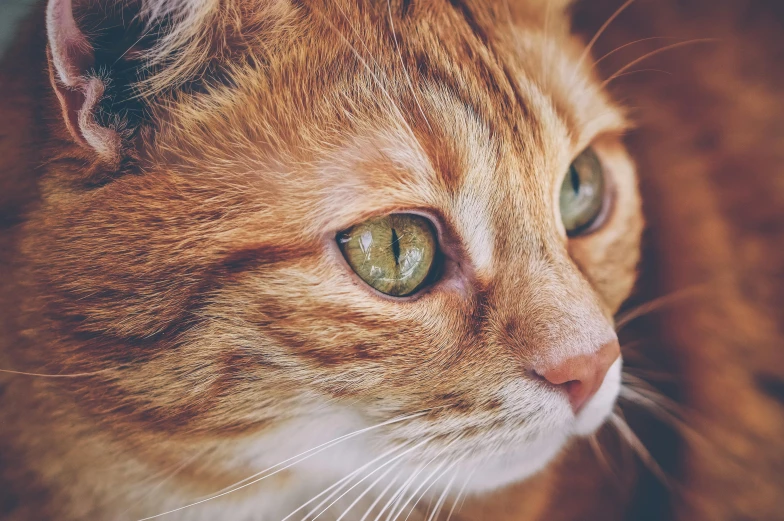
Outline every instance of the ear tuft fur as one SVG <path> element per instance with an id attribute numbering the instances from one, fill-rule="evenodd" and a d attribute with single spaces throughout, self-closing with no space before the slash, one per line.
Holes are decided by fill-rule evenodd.
<path id="1" fill-rule="evenodd" d="M 111 165 L 118 165 L 128 149 L 128 140 L 145 112 L 145 98 L 186 81 L 209 58 L 203 50 L 210 49 L 208 38 L 212 38 L 209 21 L 212 15 L 218 12 L 219 0 L 48 0 L 46 15 L 51 82 L 60 104 L 65 124 L 74 141 L 96 153 L 98 158 Z"/>
<path id="2" fill-rule="evenodd" d="M 166 73 L 149 78 L 139 85 L 142 94 L 153 95 L 187 79 L 202 65 L 205 59 L 204 50 L 210 47 L 209 41 L 213 36 L 212 31 L 219 27 L 220 0 L 142 0 L 141 18 L 147 21 L 148 29 L 157 25 L 166 26 L 166 31 L 162 33 L 155 44 L 144 53 L 149 66 L 155 66 L 165 69 Z"/>
<path id="3" fill-rule="evenodd" d="M 96 110 L 105 93 L 105 82 L 92 74 L 95 58 L 94 48 L 75 22 L 72 0 L 50 0 L 47 9 L 47 27 L 49 46 L 48 53 L 50 64 L 50 79 L 60 104 L 66 127 L 76 142 L 95 151 L 100 159 L 110 164 L 118 164 L 120 156 L 120 139 L 117 130 L 101 126 L 95 119 Z"/>

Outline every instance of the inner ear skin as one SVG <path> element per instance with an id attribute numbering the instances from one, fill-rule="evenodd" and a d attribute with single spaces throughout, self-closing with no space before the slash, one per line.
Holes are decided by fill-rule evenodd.
<path id="1" fill-rule="evenodd" d="M 140 79 L 139 48 L 153 35 L 144 36 L 137 10 L 124 3 L 114 12 L 92 2 L 76 5 L 73 0 L 50 0 L 47 10 L 47 27 L 49 46 L 50 79 L 60 105 L 65 125 L 75 142 L 97 153 L 98 158 L 111 165 L 117 166 L 123 155 L 123 140 L 130 137 L 129 129 L 138 127 L 144 114 L 143 104 L 134 93 L 132 85 Z"/>

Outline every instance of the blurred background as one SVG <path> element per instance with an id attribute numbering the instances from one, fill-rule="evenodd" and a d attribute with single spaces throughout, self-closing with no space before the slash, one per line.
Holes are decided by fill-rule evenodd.
<path id="1" fill-rule="evenodd" d="M 0 3 L 0 53 L 4 53 L 12 37 L 14 32 L 22 18 L 25 16 L 34 2 L 33 0 L 2 0 Z"/>

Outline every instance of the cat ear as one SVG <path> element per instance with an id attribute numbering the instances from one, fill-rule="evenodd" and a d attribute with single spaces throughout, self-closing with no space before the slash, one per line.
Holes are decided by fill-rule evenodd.
<path id="1" fill-rule="evenodd" d="M 50 77 L 51 82 L 60 104 L 63 119 L 70 134 L 77 143 L 93 151 L 103 160 L 109 163 L 117 163 L 121 155 L 122 142 L 118 125 L 108 125 L 100 123 L 97 118 L 100 103 L 106 92 L 108 78 L 102 78 L 95 70 L 95 51 L 94 46 L 76 22 L 73 0 L 49 0 L 46 15 Z"/>
<path id="2" fill-rule="evenodd" d="M 65 125 L 73 141 L 92 152 L 99 160 L 115 165 L 140 146 L 134 138 L 149 121 L 151 110 L 163 91 L 185 84 L 211 57 L 207 49 L 212 49 L 211 35 L 220 31 L 204 29 L 210 25 L 208 18 L 219 11 L 220 0 L 48 0 L 46 15 L 50 79 L 58 100 Z M 156 93 L 140 86 L 156 85 Z"/>

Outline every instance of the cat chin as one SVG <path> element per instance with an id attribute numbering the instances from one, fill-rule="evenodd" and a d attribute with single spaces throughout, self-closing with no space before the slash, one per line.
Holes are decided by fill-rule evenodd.
<path id="1" fill-rule="evenodd" d="M 544 469 L 551 460 L 559 453 L 566 443 L 569 437 L 567 432 L 556 432 L 551 435 L 539 439 L 518 450 L 508 452 L 483 459 L 479 466 L 464 464 L 461 473 L 470 476 L 465 488 L 466 492 L 475 494 L 489 492 L 526 479 Z"/>

